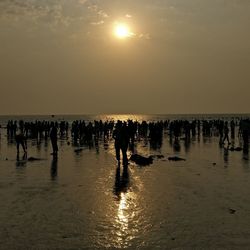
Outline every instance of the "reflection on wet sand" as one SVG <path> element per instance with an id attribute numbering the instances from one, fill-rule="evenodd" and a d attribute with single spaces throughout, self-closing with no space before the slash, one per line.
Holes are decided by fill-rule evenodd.
<path id="1" fill-rule="evenodd" d="M 121 169 L 120 164 L 119 164 L 116 170 L 116 175 L 114 189 L 114 193 L 116 196 L 118 200 L 120 200 L 123 193 L 126 193 L 129 187 L 129 179 L 128 166 L 126 165 L 123 166 L 122 177 L 121 174 Z"/>
<path id="2" fill-rule="evenodd" d="M 53 156 L 51 163 L 51 172 L 50 170 L 51 176 L 51 180 L 56 180 L 57 176 L 58 163 L 58 159 L 57 156 Z"/>
<path id="3" fill-rule="evenodd" d="M 118 206 L 117 214 L 115 218 L 115 222 L 117 225 L 117 233 L 116 231 L 117 241 L 116 239 L 117 244 L 122 246 L 125 242 L 123 242 L 123 237 L 128 234 L 129 217 L 129 213 L 128 209 L 129 205 L 127 199 L 128 193 L 127 193 L 129 185 L 129 179 L 128 166 L 126 165 L 123 167 L 122 176 L 119 174 L 121 174 L 120 167 L 121 169 L 120 164 L 119 164 L 116 170 L 116 176 L 115 180 L 114 193 L 119 203 Z"/>
<path id="4" fill-rule="evenodd" d="M 131 191 L 130 187 L 130 176 L 127 165 L 122 166 L 122 174 L 121 172 L 121 168 L 119 164 L 116 170 L 115 183 L 114 187 L 113 192 L 115 196 L 115 200 L 117 201 L 117 207 L 116 214 L 114 218 L 113 223 L 115 229 L 114 236 L 114 240 L 116 247 L 128 247 L 131 240 L 136 237 L 136 233 L 139 231 L 135 228 L 137 227 L 137 222 L 135 219 L 135 215 L 137 204 L 136 206 L 137 201 L 135 193 Z M 133 230 L 132 227 L 133 224 Z"/>
<path id="5" fill-rule="evenodd" d="M 0 183 L 3 200 L 1 222 L 3 226 L 0 232 L 3 236 L 1 244 L 4 249 L 23 249 L 29 249 L 30 241 L 24 242 L 31 234 L 35 248 L 39 248 L 45 241 L 49 249 L 82 249 L 127 248 L 131 249 L 142 248 L 148 249 L 161 248 L 177 249 L 190 244 L 190 248 L 204 248 L 204 244 L 212 242 L 213 237 L 223 231 L 234 229 L 235 235 L 230 234 L 221 239 L 215 238 L 223 246 L 230 248 L 232 236 L 238 241 L 247 229 L 247 225 L 249 206 L 246 197 L 249 197 L 249 176 L 244 174 L 249 172 L 249 159 L 248 144 L 244 144 L 241 137 L 232 139 L 230 143 L 220 144 L 218 135 L 204 132 L 197 130 L 197 134 L 186 137 L 183 133 L 171 135 L 169 126 L 165 127 L 160 136 L 146 124 L 136 124 L 137 128 L 135 136 L 130 141 L 128 156 L 132 153 L 144 156 L 160 155 L 164 157 L 154 158 L 153 166 L 141 167 L 131 161 L 129 166 L 115 165 L 115 151 L 110 124 L 100 124 L 90 131 L 92 136 L 86 139 L 86 131 L 80 136 L 76 127 L 71 136 L 59 138 L 60 149 L 57 158 L 50 155 L 51 144 L 43 136 L 37 145 L 37 139 L 28 138 L 28 155 L 16 155 L 15 142 L 4 136 L 0 143 L 7 146 L 1 148 L 0 169 L 2 178 Z M 236 220 L 227 220 L 228 206 L 237 209 Z M 177 163 L 168 159 L 176 157 L 188 159 Z M 6 241 L 5 232 L 14 237 L 10 241 Z M 204 231 L 203 224 L 209 225 L 210 231 Z M 192 244 L 192 240 L 200 237 L 200 242 Z M 240 153 L 230 148 L 241 147 Z M 14 164 L 14 175 L 12 168 Z"/>
<path id="6" fill-rule="evenodd" d="M 20 154 L 18 153 L 17 152 L 16 163 L 16 167 L 25 167 L 27 162 L 27 153 L 25 152 L 22 157 L 23 158 L 20 158 Z"/>

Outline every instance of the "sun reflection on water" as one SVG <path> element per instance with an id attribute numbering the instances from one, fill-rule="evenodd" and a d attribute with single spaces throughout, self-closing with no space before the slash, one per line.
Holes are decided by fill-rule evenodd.
<path id="1" fill-rule="evenodd" d="M 126 231 L 128 228 L 128 214 L 126 210 L 127 208 L 127 204 L 126 195 L 125 193 L 121 193 L 121 197 L 119 205 L 117 214 L 117 218 L 116 222 L 120 224 L 121 226 L 121 232 L 126 232 Z"/>
<path id="2" fill-rule="evenodd" d="M 114 189 L 115 200 L 117 201 L 116 204 L 115 216 L 113 220 L 114 233 L 113 235 L 114 245 L 117 247 L 127 247 L 131 244 L 131 240 L 135 238 L 138 232 L 138 218 L 136 218 L 136 212 L 138 208 L 137 201 L 136 193 L 132 191 L 130 183 L 130 177 L 128 167 L 123 167 L 122 171 L 119 165 L 116 171 L 116 175 Z"/>
<path id="3" fill-rule="evenodd" d="M 140 122 L 146 119 L 148 117 L 145 115 L 129 114 L 115 114 L 113 115 L 107 115 L 106 118 L 108 120 L 113 120 L 117 121 L 118 120 L 125 121 L 129 120 L 138 121 Z"/>
<path id="4" fill-rule="evenodd" d="M 122 247 L 129 246 L 131 240 L 135 238 L 136 236 L 137 231 L 135 225 L 136 227 L 136 221 L 134 220 L 135 214 L 134 210 L 136 206 L 135 203 L 135 198 L 133 193 L 126 193 L 122 192 L 120 195 L 120 199 L 119 202 L 116 216 L 114 221 L 116 230 L 116 237 L 115 241 L 118 247 Z M 132 224 L 133 226 L 133 231 L 132 228 Z"/>

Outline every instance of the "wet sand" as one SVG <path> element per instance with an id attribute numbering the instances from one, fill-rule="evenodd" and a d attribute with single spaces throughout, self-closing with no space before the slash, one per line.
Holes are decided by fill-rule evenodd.
<path id="1" fill-rule="evenodd" d="M 250 171 L 249 156 L 242 152 L 232 152 L 220 147 L 218 137 L 207 138 L 197 137 L 191 139 L 190 144 L 181 139 L 179 153 L 175 149 L 165 134 L 162 147 L 158 149 L 152 149 L 149 142 L 144 140 L 136 142 L 135 152 L 144 155 L 160 154 L 164 155 L 164 159 L 155 159 L 152 165 L 145 167 L 140 167 L 133 163 L 129 163 L 128 170 L 117 166 L 113 141 L 105 142 L 101 138 L 98 144 L 92 147 L 84 146 L 81 151 L 75 152 L 76 147 L 66 144 L 72 138 L 64 138 L 59 141 L 59 150 L 58 159 L 54 159 L 51 155 L 51 146 L 49 141 L 28 140 L 28 157 L 40 158 L 39 162 L 22 160 L 22 152 L 17 160 L 15 144 L 9 143 L 3 129 L 0 144 L 0 195 L 1 199 L 0 214 L 0 249 L 91 249 L 118 248 L 141 249 L 249 249 L 250 243 Z M 182 156 L 186 161 L 168 161 L 169 156 Z M 240 145 L 237 138 L 234 145 Z"/>

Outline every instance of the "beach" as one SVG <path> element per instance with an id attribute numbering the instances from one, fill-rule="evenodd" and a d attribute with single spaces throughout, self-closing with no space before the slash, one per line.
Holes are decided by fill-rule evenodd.
<path id="1" fill-rule="evenodd" d="M 163 156 L 153 160 L 153 164 L 146 166 L 139 166 L 130 160 L 128 167 L 118 166 L 115 156 L 114 140 L 101 137 L 91 145 L 73 145 L 70 133 L 58 139 L 58 157 L 52 157 L 50 139 L 27 139 L 28 155 L 24 157 L 21 149 L 17 158 L 15 142 L 7 137 L 6 129 L 2 127 L 0 145 L 0 195 L 1 199 L 0 214 L 0 249 L 103 249 L 107 248 L 150 249 L 250 249 L 250 173 L 249 154 L 244 151 L 231 151 L 227 145 L 219 145 L 219 137 L 215 135 L 210 137 L 201 135 L 191 136 L 189 142 L 180 137 L 178 151 L 168 135 L 168 131 L 164 131 L 161 147 L 153 147 L 148 139 L 135 140 L 134 152 L 144 156 Z M 242 147 L 242 141 L 236 136 L 232 143 L 236 147 Z M 170 161 L 167 157 L 180 156 L 184 161 Z M 128 157 L 133 153 L 128 149 Z"/>
<path id="2" fill-rule="evenodd" d="M 135 0 L 129 1 L 107 0 L 0 0 L 0 83 L 0 250 L 93 250 L 97 249 L 166 250 L 250 250 L 250 69 L 250 0 L 216 0 L 212 1 L 190 0 Z"/>

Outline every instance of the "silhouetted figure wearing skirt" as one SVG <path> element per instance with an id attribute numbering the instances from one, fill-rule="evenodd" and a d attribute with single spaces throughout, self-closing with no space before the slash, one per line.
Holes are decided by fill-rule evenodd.
<path id="1" fill-rule="evenodd" d="M 52 123 L 52 128 L 50 133 L 50 137 L 53 151 L 52 153 L 53 155 L 57 155 L 58 150 L 57 139 L 57 129 L 55 125 L 53 124 Z"/>

